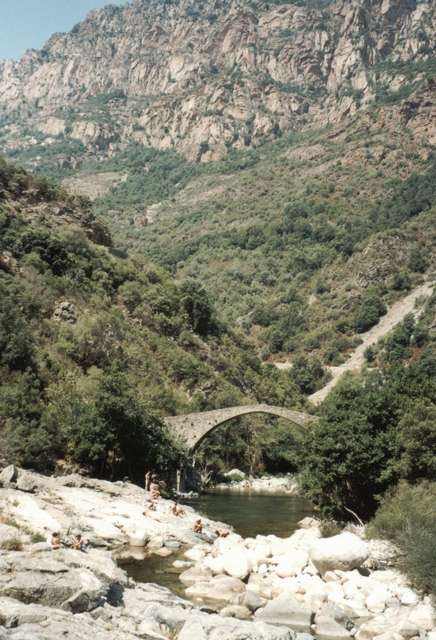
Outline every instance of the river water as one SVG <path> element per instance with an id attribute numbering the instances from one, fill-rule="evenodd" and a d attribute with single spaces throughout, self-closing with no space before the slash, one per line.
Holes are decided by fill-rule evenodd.
<path id="1" fill-rule="evenodd" d="M 265 535 L 272 534 L 282 537 L 288 537 L 296 530 L 298 521 L 307 516 L 313 515 L 313 507 L 305 499 L 296 496 L 231 494 L 222 493 L 216 494 L 211 493 L 202 495 L 197 499 L 192 500 L 188 503 L 199 512 L 212 519 L 224 522 L 234 527 L 235 531 L 244 537 L 254 537 L 259 534 Z"/>
<path id="2" fill-rule="evenodd" d="M 239 495 L 218 493 L 220 494 L 205 494 L 195 499 L 189 500 L 188 504 L 201 514 L 214 520 L 218 520 L 234 527 L 235 531 L 244 537 L 253 537 L 259 534 L 267 535 L 272 534 L 282 537 L 288 537 L 296 530 L 298 521 L 307 516 L 313 515 L 313 506 L 302 497 L 290 496 Z M 151 556 L 142 561 L 123 565 L 128 574 L 138 582 L 150 582 L 159 584 L 172 590 L 175 594 L 185 597 L 183 584 L 178 580 L 179 571 L 172 566 L 175 559 L 182 558 L 183 554 L 179 556 L 174 554 L 166 559 L 158 556 Z"/>

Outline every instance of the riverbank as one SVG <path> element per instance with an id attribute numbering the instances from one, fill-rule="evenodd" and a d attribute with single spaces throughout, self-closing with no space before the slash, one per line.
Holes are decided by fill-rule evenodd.
<path id="1" fill-rule="evenodd" d="M 133 484 L 121 482 L 111 483 L 73 475 L 60 478 L 49 478 L 8 466 L 0 475 L 0 640 L 20 640 L 34 638 L 41 640 L 57 640 L 62 637 L 78 640 L 107 640 L 112 637 L 121 640 L 195 640 L 219 637 L 228 640 L 296 640 L 295 633 L 286 627 L 278 628 L 260 621 L 243 621 L 202 612 L 190 601 L 177 597 L 170 591 L 157 585 L 135 583 L 118 565 L 116 559 L 149 553 L 165 556 L 187 547 L 192 547 L 199 543 L 199 537 L 193 533 L 193 522 L 198 516 L 193 509 L 185 506 L 186 516 L 181 518 L 170 514 L 171 501 L 160 499 L 158 511 L 143 515 L 145 492 Z M 67 548 L 52 551 L 46 541 L 53 532 L 60 532 L 61 536 L 69 536 L 77 529 L 91 542 L 87 553 Z M 214 529 L 225 525 L 203 518 L 204 526 Z"/>
<path id="2" fill-rule="evenodd" d="M 198 514 L 187 506 L 183 519 L 170 514 L 171 501 L 161 500 L 158 511 L 144 515 L 144 491 L 129 483 L 112 483 L 75 476 L 48 478 L 9 467 L 0 474 L 0 640 L 19 640 L 37 637 L 41 640 L 54 640 L 60 637 L 101 640 L 116 639 L 193 640 L 308 640 L 302 633 L 315 632 L 320 640 L 345 640 L 354 636 L 358 640 L 435 640 L 430 631 L 434 624 L 434 612 L 428 599 L 422 598 L 409 587 L 406 579 L 393 569 L 380 570 L 387 556 L 383 545 L 363 542 L 358 537 L 322 540 L 317 521 L 307 518 L 291 537 L 261 536 L 245 539 L 233 533 L 208 545 L 194 534 L 192 525 Z M 157 585 L 135 583 L 117 564 L 116 557 L 147 553 L 165 556 L 186 550 L 181 578 L 186 587 L 186 595 L 200 604 L 207 602 L 221 613 L 211 614 L 200 610 L 193 601 L 186 600 Z M 66 535 L 77 528 L 91 541 L 88 553 L 67 549 L 51 551 L 43 540 L 55 530 Z M 225 526 L 203 518 L 205 526 L 215 529 Z"/>
<path id="3" fill-rule="evenodd" d="M 208 488 L 209 491 L 219 493 L 247 494 L 268 495 L 279 495 L 297 496 L 301 493 L 299 485 L 296 477 L 290 474 L 277 475 L 273 476 L 266 475 L 261 477 L 247 476 L 239 470 L 235 470 L 227 474 L 226 481 L 215 484 Z"/>

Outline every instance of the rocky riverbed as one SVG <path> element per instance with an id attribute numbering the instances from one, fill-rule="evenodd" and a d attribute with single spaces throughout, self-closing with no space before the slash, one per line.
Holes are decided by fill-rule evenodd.
<path id="1" fill-rule="evenodd" d="M 226 481 L 217 483 L 210 488 L 214 492 L 225 492 L 239 494 L 280 495 L 286 495 L 295 496 L 300 494 L 300 488 L 298 482 L 295 476 L 288 474 L 273 476 L 268 475 L 260 477 L 256 477 L 247 475 L 238 469 L 235 469 L 225 474 Z"/>
<path id="2" fill-rule="evenodd" d="M 317 521 L 310 519 L 303 522 L 303 527 L 287 539 L 265 536 L 244 539 L 233 533 L 211 545 L 199 540 L 191 528 L 197 514 L 188 507 L 183 519 L 169 514 L 170 502 L 162 499 L 158 511 L 144 517 L 144 491 L 129 483 L 113 483 L 88 479 L 75 475 L 54 479 L 8 467 L 0 475 L 0 640 L 52 640 L 62 637 L 75 640 L 135 640 L 308 640 L 307 633 L 316 633 L 321 640 L 340 640 L 354 636 L 359 640 L 434 640 L 434 611 L 428 598 L 418 596 L 396 570 L 379 568 L 388 555 L 381 543 L 368 545 L 353 533 L 322 540 Z M 116 564 L 117 555 L 135 554 L 134 548 L 163 555 L 185 548 L 185 561 L 191 565 L 181 576 L 191 600 L 186 600 L 157 585 L 136 583 Z M 79 529 L 91 542 L 87 553 L 68 548 L 52 551 L 44 540 L 56 529 L 66 536 L 72 529 Z M 203 612 L 195 602 L 197 598 L 216 604 L 217 613 Z M 216 528 L 217 524 L 204 520 L 207 527 Z"/>

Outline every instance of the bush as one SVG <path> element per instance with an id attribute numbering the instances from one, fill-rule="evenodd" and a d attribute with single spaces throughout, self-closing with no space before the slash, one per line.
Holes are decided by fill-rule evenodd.
<path id="1" fill-rule="evenodd" d="M 386 538 L 398 546 L 403 554 L 400 563 L 402 568 L 414 582 L 417 587 L 436 595 L 436 498 L 436 482 L 426 482 L 413 486 L 403 482 L 383 499 L 382 503 L 368 529 L 368 536 Z"/>
<path id="2" fill-rule="evenodd" d="M 12 539 L 7 539 L 2 541 L 0 544 L 0 549 L 4 550 L 5 551 L 21 551 L 23 547 L 22 543 L 21 542 L 18 538 L 10 538 Z"/>
<path id="3" fill-rule="evenodd" d="M 358 307 L 356 310 L 354 318 L 354 328 L 358 333 L 362 333 L 368 330 L 378 322 L 381 316 L 385 314 L 387 309 L 380 295 L 375 292 L 370 292 L 362 298 Z"/>
<path id="4" fill-rule="evenodd" d="M 330 519 L 328 520 L 322 520 L 320 524 L 320 529 L 322 537 L 325 538 L 332 537 L 341 533 L 343 529 L 336 521 Z"/>
<path id="5" fill-rule="evenodd" d="M 323 387 L 327 381 L 329 376 L 328 373 L 317 358 L 308 358 L 304 356 L 298 356 L 295 360 L 289 374 L 291 378 L 298 386 L 303 393 L 310 394 Z"/>

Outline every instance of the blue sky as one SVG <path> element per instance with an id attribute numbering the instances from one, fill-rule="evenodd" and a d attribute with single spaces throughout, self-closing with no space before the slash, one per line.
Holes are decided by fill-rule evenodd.
<path id="1" fill-rule="evenodd" d="M 121 5 L 126 4 L 128 0 L 0 0 L 0 59 L 9 58 L 19 59 L 27 48 L 41 48 L 51 34 L 58 31 L 68 31 L 79 21 L 84 18 L 89 10 L 111 4 Z"/>

